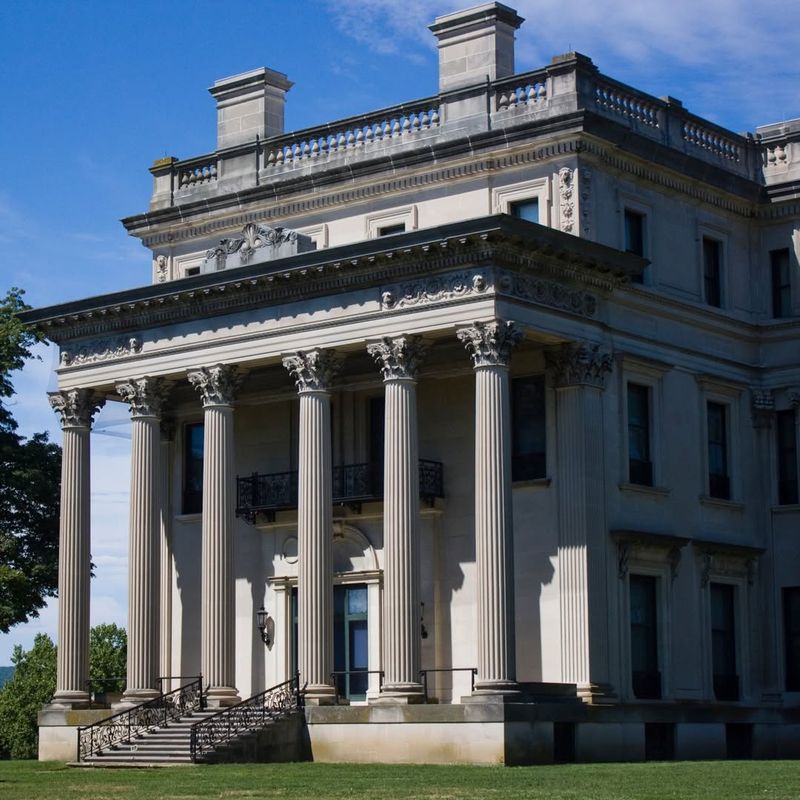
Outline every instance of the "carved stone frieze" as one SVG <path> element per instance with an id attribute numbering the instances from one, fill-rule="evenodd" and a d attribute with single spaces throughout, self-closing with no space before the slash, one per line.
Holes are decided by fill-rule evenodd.
<path id="1" fill-rule="evenodd" d="M 471 326 L 457 331 L 457 336 L 469 352 L 475 368 L 491 366 L 507 366 L 513 349 L 523 338 L 522 332 L 517 329 L 513 321 L 495 319 L 489 322 L 476 322 Z"/>
<path id="2" fill-rule="evenodd" d="M 753 585 L 756 577 L 758 557 L 756 553 L 730 553 L 701 549 L 699 554 L 701 567 L 700 572 L 701 587 L 707 587 L 712 577 L 746 578 L 748 585 Z"/>
<path id="3" fill-rule="evenodd" d="M 401 379 L 416 380 L 419 366 L 426 352 L 427 348 L 419 336 L 399 336 L 393 338 L 385 337 L 379 342 L 367 344 L 367 351 L 375 360 L 382 372 L 385 381 Z"/>
<path id="4" fill-rule="evenodd" d="M 116 386 L 117 392 L 123 400 L 129 404 L 131 416 L 135 418 L 140 417 L 160 417 L 170 388 L 170 383 L 159 378 L 142 377 L 119 382 Z"/>
<path id="5" fill-rule="evenodd" d="M 264 260 L 286 256 L 299 252 L 314 249 L 313 241 L 293 230 L 281 227 L 273 227 L 260 223 L 250 222 L 244 225 L 240 236 L 221 239 L 218 245 L 206 252 L 206 267 L 202 272 L 220 270 L 231 267 L 247 265 L 256 259 L 256 251 L 263 251 Z M 229 256 L 236 256 L 230 263 Z"/>
<path id="6" fill-rule="evenodd" d="M 504 294 L 510 294 L 516 297 L 550 307 L 564 310 L 587 317 L 592 317 L 596 314 L 598 303 L 597 297 L 588 292 L 570 287 L 558 282 L 507 271 L 499 271 L 497 281 L 497 289 Z"/>
<path id="7" fill-rule="evenodd" d="M 92 389 L 73 389 L 69 390 L 52 392 L 48 394 L 50 404 L 54 410 L 60 417 L 62 428 L 76 427 L 87 428 L 91 427 L 94 415 L 105 403 L 105 398 L 98 394 Z"/>
<path id="8" fill-rule="evenodd" d="M 753 426 L 757 428 L 767 428 L 771 426 L 775 410 L 775 399 L 772 391 L 768 389 L 754 388 L 752 391 L 751 403 L 752 401 L 752 416 Z"/>
<path id="9" fill-rule="evenodd" d="M 484 293 L 491 287 L 483 273 L 475 271 L 464 271 L 411 282 L 381 289 L 381 306 L 385 310 L 447 301 Z"/>
<path id="10" fill-rule="evenodd" d="M 126 336 L 112 339 L 96 340 L 82 344 L 74 348 L 68 347 L 62 349 L 60 355 L 60 365 L 64 367 L 76 366 L 135 355 L 141 351 L 142 343 L 138 337 Z"/>
<path id="11" fill-rule="evenodd" d="M 601 349 L 599 345 L 577 342 L 579 343 L 566 343 L 556 350 L 550 351 L 546 353 L 547 364 L 553 376 L 555 385 L 561 387 L 579 385 L 588 385 L 603 389 L 606 374 L 611 372 L 613 363 L 611 354 Z"/>
<path id="12" fill-rule="evenodd" d="M 322 391 L 328 390 L 333 379 L 340 369 L 342 357 L 332 350 L 313 349 L 305 352 L 299 351 L 283 358 L 283 364 L 294 379 L 299 392 Z"/>
<path id="13" fill-rule="evenodd" d="M 573 233 L 575 224 L 574 171 L 568 167 L 564 167 L 559 170 L 558 177 L 559 206 L 560 218 L 560 227 L 562 231 L 569 233 Z"/>
<path id="14" fill-rule="evenodd" d="M 235 365 L 225 365 L 219 364 L 211 367 L 203 367 L 188 372 L 187 377 L 189 382 L 200 394 L 204 406 L 223 405 L 231 405 L 240 386 L 244 376 Z"/>

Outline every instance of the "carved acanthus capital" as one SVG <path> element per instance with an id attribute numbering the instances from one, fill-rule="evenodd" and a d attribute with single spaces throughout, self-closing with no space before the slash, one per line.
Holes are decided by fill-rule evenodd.
<path id="1" fill-rule="evenodd" d="M 327 391 L 333 379 L 340 369 L 342 357 L 333 350 L 326 350 L 314 349 L 307 351 L 299 351 L 283 358 L 283 365 L 287 369 L 294 379 L 299 392 Z"/>
<path id="2" fill-rule="evenodd" d="M 474 368 L 493 366 L 508 366 L 512 349 L 524 338 L 522 332 L 517 329 L 513 321 L 495 319 L 489 322 L 475 322 L 473 326 L 457 330 L 457 336 L 469 352 L 472 359 Z"/>
<path id="3" fill-rule="evenodd" d="M 105 398 L 97 393 L 92 389 L 74 389 L 49 393 L 49 401 L 53 409 L 60 417 L 62 428 L 90 428 L 95 414 L 105 404 Z"/>
<path id="4" fill-rule="evenodd" d="M 143 377 L 120 382 L 116 386 L 117 392 L 123 400 L 129 404 L 132 418 L 151 417 L 160 417 L 172 384 L 159 378 Z"/>
<path id="5" fill-rule="evenodd" d="M 547 364 L 553 376 L 555 385 L 560 387 L 582 385 L 588 385 L 603 389 L 606 374 L 611 372 L 613 363 L 611 354 L 601 349 L 599 345 L 580 343 L 566 343 L 556 350 L 546 353 Z"/>
<path id="6" fill-rule="evenodd" d="M 771 426 L 775 410 L 775 399 L 772 391 L 768 389 L 754 388 L 752 391 L 752 419 L 754 427 L 759 428 L 767 428 Z"/>
<path id="7" fill-rule="evenodd" d="M 380 341 L 368 344 L 367 351 L 375 360 L 382 372 L 385 381 L 402 379 L 411 380 L 416 380 L 419 367 L 428 348 L 419 336 L 400 336 L 395 338 L 385 337 Z"/>
<path id="8" fill-rule="evenodd" d="M 188 372 L 187 377 L 189 382 L 200 394 L 204 407 L 220 405 L 231 405 L 240 386 L 244 376 L 236 366 L 219 364 L 212 367 L 203 367 Z"/>

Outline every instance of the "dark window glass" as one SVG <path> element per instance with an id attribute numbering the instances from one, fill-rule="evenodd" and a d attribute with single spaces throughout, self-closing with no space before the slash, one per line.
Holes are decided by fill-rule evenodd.
<path id="1" fill-rule="evenodd" d="M 539 223 L 539 214 L 538 199 L 533 198 L 516 202 L 510 203 L 510 212 L 512 216 L 531 222 Z"/>
<path id="2" fill-rule="evenodd" d="M 728 462 L 727 415 L 727 407 L 719 403 L 708 401 L 707 407 L 708 455 L 709 489 L 710 496 L 723 499 L 730 499 L 730 482 Z"/>
<path id="3" fill-rule="evenodd" d="M 404 233 L 406 229 L 405 223 L 400 223 L 381 227 L 379 228 L 378 233 L 379 237 L 382 237 L 397 234 Z"/>
<path id="4" fill-rule="evenodd" d="M 800 587 L 788 587 L 783 589 L 784 638 L 785 654 L 786 691 L 800 692 Z"/>
<path id="5" fill-rule="evenodd" d="M 185 276 L 188 277 L 198 275 L 200 274 L 200 267 L 195 267 L 187 268 L 185 272 Z"/>
<path id="6" fill-rule="evenodd" d="M 644 257 L 644 234 L 645 216 L 629 209 L 625 209 L 624 214 L 624 223 L 625 251 Z M 634 282 L 643 283 L 643 274 L 633 276 Z"/>
<path id="7" fill-rule="evenodd" d="M 713 683 L 716 700 L 739 700 L 739 682 L 736 665 L 735 610 L 735 587 L 729 584 L 710 583 Z"/>
<path id="8" fill-rule="evenodd" d="M 340 696 L 356 700 L 365 700 L 368 686 L 368 631 L 367 585 L 362 585 L 334 586 L 334 667 L 337 673 L 346 673 L 337 675 L 337 690 Z"/>
<path id="9" fill-rule="evenodd" d="M 629 383 L 627 390 L 628 418 L 629 478 L 631 483 L 649 486 L 653 486 L 653 474 L 650 447 L 650 415 L 649 402 L 650 392 L 647 386 Z"/>
<path id="10" fill-rule="evenodd" d="M 795 410 L 786 410 L 776 413 L 777 427 L 778 484 L 779 504 L 798 504 L 798 480 Z"/>
<path id="11" fill-rule="evenodd" d="M 791 304 L 790 255 L 789 249 L 771 250 L 770 255 L 772 294 L 772 313 L 775 318 L 789 317 L 792 313 Z"/>
<path id="12" fill-rule="evenodd" d="M 377 497 L 382 495 L 384 463 L 385 397 L 382 395 L 378 397 L 374 397 L 369 400 L 369 464 L 371 487 L 372 494 Z"/>
<path id="13" fill-rule="evenodd" d="M 658 640 L 657 617 L 657 586 L 655 577 L 630 574 L 630 607 L 632 684 L 634 695 L 640 699 L 661 699 L 661 682 L 658 661 Z"/>
<path id="14" fill-rule="evenodd" d="M 202 423 L 187 424 L 184 428 L 184 478 L 182 512 L 185 514 L 200 513 L 202 508 L 203 468 L 204 438 L 204 427 Z"/>
<path id="15" fill-rule="evenodd" d="M 512 392 L 512 480 L 519 481 L 546 477 L 546 437 L 544 376 L 527 376 L 513 379 L 511 384 Z"/>
<path id="16" fill-rule="evenodd" d="M 709 305 L 716 307 L 721 307 L 721 271 L 722 245 L 720 241 L 704 237 L 702 241 L 703 246 L 704 292 L 705 302 Z"/>

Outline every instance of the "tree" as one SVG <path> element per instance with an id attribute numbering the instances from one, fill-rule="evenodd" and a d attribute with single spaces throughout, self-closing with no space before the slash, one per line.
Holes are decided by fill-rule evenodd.
<path id="1" fill-rule="evenodd" d="M 58 555 L 58 524 L 60 501 L 60 472 L 61 448 L 50 442 L 46 433 L 38 433 L 27 439 L 17 433 L 17 423 L 3 401 L 15 392 L 9 375 L 22 367 L 26 359 L 31 357 L 31 347 L 44 338 L 38 333 L 25 327 L 16 315 L 27 307 L 22 299 L 23 291 L 13 287 L 0 302 L 0 632 L 8 632 L 9 628 L 36 616 L 48 597 L 55 595 L 57 587 Z"/>
<path id="2" fill-rule="evenodd" d="M 127 637 L 126 630 L 112 623 L 98 625 L 90 630 L 90 667 L 89 674 L 92 690 L 96 692 L 116 692 L 123 691 L 125 687 L 126 664 L 127 660 Z"/>

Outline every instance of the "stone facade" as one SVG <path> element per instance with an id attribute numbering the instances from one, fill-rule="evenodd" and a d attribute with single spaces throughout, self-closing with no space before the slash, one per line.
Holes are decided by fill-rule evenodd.
<path id="1" fill-rule="evenodd" d="M 266 69 L 216 82 L 220 150 L 194 159 L 156 161 L 150 209 L 123 222 L 152 252 L 152 283 L 124 294 L 26 312 L 62 349 L 54 406 L 64 422 L 58 688 L 42 718 L 44 756 L 67 754 L 87 696 L 89 429 L 96 406 L 108 400 L 130 404 L 133 438 L 128 689 L 123 706 L 154 695 L 160 675 L 203 675 L 212 703 L 224 707 L 299 673 L 308 693 L 307 723 L 313 757 L 323 760 L 394 760 L 528 763 L 596 759 L 798 755 L 800 643 L 790 607 L 800 589 L 797 480 L 800 205 L 800 122 L 791 121 L 742 137 L 603 75 L 586 56 L 570 52 L 540 70 L 514 75 L 513 33 L 522 21 L 510 8 L 492 3 L 439 19 L 440 95 L 291 136 L 282 131 L 286 77 Z M 266 647 L 254 621 L 263 606 L 272 635 Z"/>

